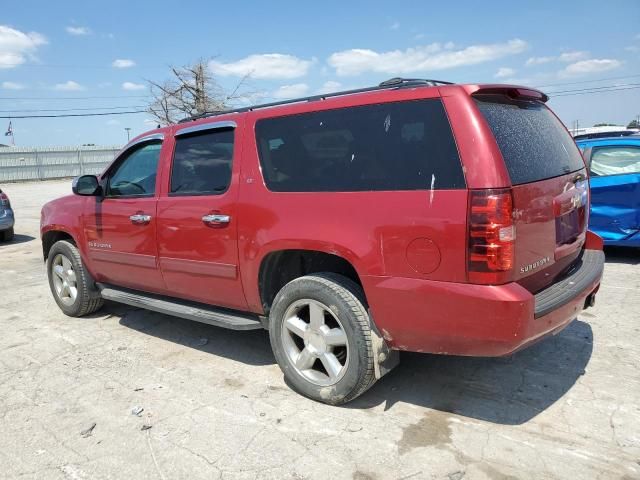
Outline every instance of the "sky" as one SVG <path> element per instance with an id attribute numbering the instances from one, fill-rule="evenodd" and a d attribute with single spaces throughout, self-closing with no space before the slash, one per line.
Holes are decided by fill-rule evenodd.
<path id="1" fill-rule="evenodd" d="M 551 96 L 549 105 L 570 128 L 576 120 L 583 127 L 599 122 L 626 124 L 640 114 L 640 0 L 505 2 L 431 2 L 421 1 L 317 2 L 283 1 L 260 2 L 168 1 L 75 0 L 41 1 L 22 0 L 5 5 L 0 16 L 0 117 L 12 116 L 126 112 L 145 109 L 150 97 L 147 80 L 162 82 L 170 77 L 169 65 L 187 65 L 204 57 L 212 74 L 225 89 L 233 89 L 240 79 L 249 74 L 247 89 L 266 101 L 374 85 L 391 77 L 432 78 L 460 83 L 514 83 L 540 88 Z M 121 145 L 127 141 L 127 127 L 132 137 L 153 128 L 155 124 L 147 113 L 102 116 L 11 120 L 16 146 L 29 146 L 98 144 Z M 0 133 L 6 131 L 9 119 L 0 118 Z M 9 143 L 10 137 L 0 135 L 0 143 Z"/>

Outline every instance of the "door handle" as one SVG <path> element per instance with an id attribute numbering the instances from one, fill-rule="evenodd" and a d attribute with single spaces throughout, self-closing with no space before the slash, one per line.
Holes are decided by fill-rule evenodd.
<path id="1" fill-rule="evenodd" d="M 132 223 L 135 224 L 147 224 L 150 222 L 152 217 L 150 215 L 142 214 L 134 214 L 129 217 Z"/>
<path id="2" fill-rule="evenodd" d="M 206 224 L 211 225 L 219 225 L 228 224 L 231 218 L 229 215 L 215 214 L 210 214 L 202 217 L 202 221 Z"/>

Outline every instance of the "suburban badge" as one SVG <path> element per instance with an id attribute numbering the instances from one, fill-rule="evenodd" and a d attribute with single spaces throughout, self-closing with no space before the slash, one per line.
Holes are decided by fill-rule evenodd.
<path id="1" fill-rule="evenodd" d="M 520 269 L 520 273 L 526 273 L 530 271 L 538 268 L 550 262 L 550 258 L 549 257 L 545 257 L 543 258 L 526 266 L 522 266 Z"/>

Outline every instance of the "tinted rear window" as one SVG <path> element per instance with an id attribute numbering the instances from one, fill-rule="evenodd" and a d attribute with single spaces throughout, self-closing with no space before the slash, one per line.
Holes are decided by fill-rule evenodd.
<path id="1" fill-rule="evenodd" d="M 416 190 L 425 189 L 457 189 L 466 187 L 458 153 L 444 108 L 440 100 L 421 100 L 417 101 L 379 104 L 316 112 L 260 120 L 255 127 L 262 169 L 269 190 L 281 192 L 328 191 Z"/>
<path id="2" fill-rule="evenodd" d="M 170 194 L 175 195 L 218 195 L 225 192 L 229 186 L 231 177 L 234 139 L 234 132 L 231 128 L 226 130 L 213 130 L 177 137 L 172 168 Z"/>
<path id="3" fill-rule="evenodd" d="M 522 184 L 559 176 L 585 167 L 582 157 L 573 140 L 563 125 L 543 103 L 531 101 L 516 100 L 500 95 L 473 96 L 477 105 L 487 121 L 495 137 L 504 159 L 513 184 Z"/>

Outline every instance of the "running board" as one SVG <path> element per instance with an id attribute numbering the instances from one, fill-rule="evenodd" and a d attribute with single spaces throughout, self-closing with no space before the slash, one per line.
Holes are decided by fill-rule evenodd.
<path id="1" fill-rule="evenodd" d="M 197 303 L 150 294 L 103 284 L 98 284 L 102 298 L 112 301 L 165 314 L 224 328 L 236 330 L 251 330 L 264 328 L 260 318 L 258 315 L 230 310 Z"/>

